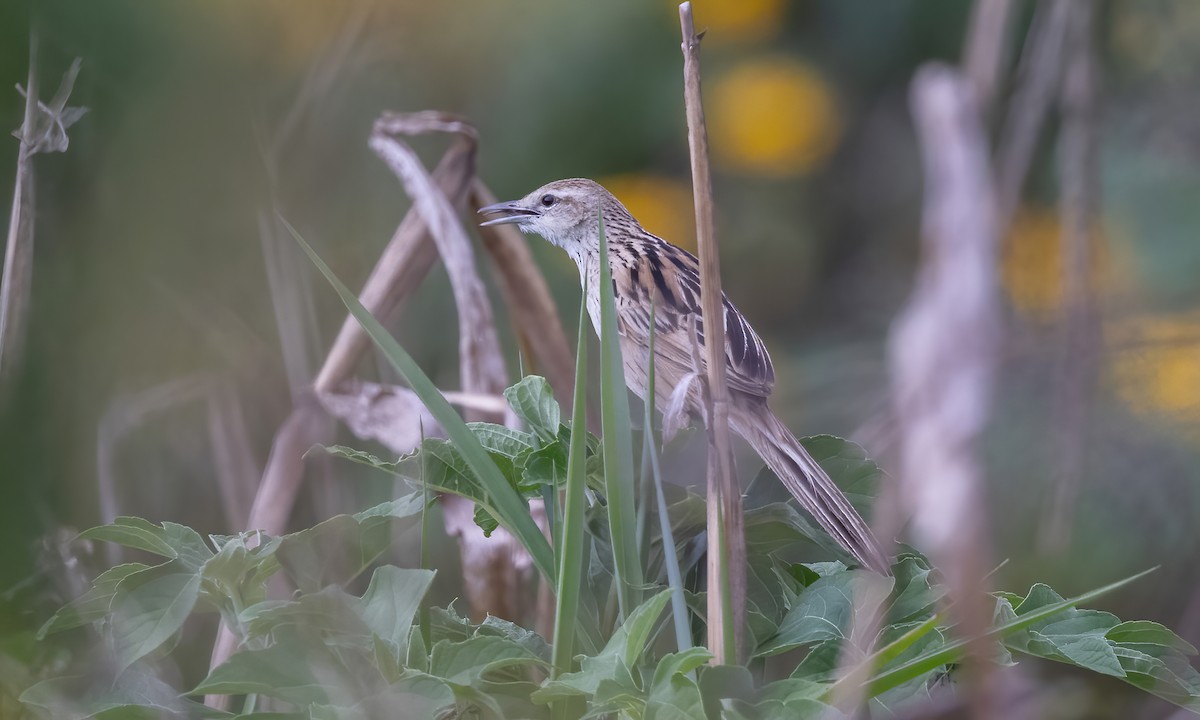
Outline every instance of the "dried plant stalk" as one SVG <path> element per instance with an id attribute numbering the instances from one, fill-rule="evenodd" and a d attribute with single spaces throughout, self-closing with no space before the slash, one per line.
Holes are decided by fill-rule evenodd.
<path id="1" fill-rule="evenodd" d="M 1055 406 L 1057 443 L 1055 448 L 1056 470 L 1055 494 L 1041 529 L 1040 545 L 1047 551 L 1061 551 L 1070 539 L 1073 511 L 1083 477 L 1085 436 L 1088 400 L 1095 381 L 1098 326 L 1097 308 L 1089 285 L 1091 225 L 1097 202 L 1096 89 L 1098 66 L 1094 46 L 1094 6 L 1088 2 L 1073 2 L 1067 41 L 1068 59 L 1064 70 L 1061 95 L 1064 120 L 1059 141 L 1059 161 L 1061 182 L 1060 213 L 1062 228 L 1062 276 L 1063 298 L 1061 344 L 1058 361 Z"/>
<path id="2" fill-rule="evenodd" d="M 940 64 L 920 68 L 912 86 L 911 105 L 920 143 L 926 180 L 922 227 L 923 253 L 917 283 L 909 303 L 893 325 L 888 347 L 896 416 L 902 419 L 899 474 L 917 542 L 944 573 L 955 603 L 951 608 L 962 636 L 980 638 L 990 623 L 992 610 L 985 595 L 987 566 L 986 523 L 982 495 L 983 470 L 977 444 L 989 416 L 1001 330 L 998 299 L 996 214 L 987 140 L 969 82 L 955 70 Z M 975 717 L 995 717 L 990 679 L 991 649 L 985 641 L 970 646 L 967 659 Z"/>
<path id="3" fill-rule="evenodd" d="M 490 301 L 475 268 L 472 246 L 454 207 L 438 189 L 414 151 L 395 136 L 436 132 L 451 132 L 474 139 L 475 129 L 461 119 L 442 113 L 427 112 L 407 114 L 388 113 L 377 120 L 369 142 L 371 148 L 399 178 L 427 224 L 449 276 L 459 316 L 459 360 L 463 391 L 500 394 L 506 386 L 507 375 L 493 319 Z"/>
<path id="4" fill-rule="evenodd" d="M 706 412 L 709 432 L 708 499 L 708 643 L 715 664 L 736 663 L 741 653 L 745 613 L 746 553 L 740 488 L 734 475 L 728 419 L 729 406 L 724 353 L 724 322 L 719 257 L 714 231 L 712 190 L 707 137 L 700 87 L 699 48 L 700 37 L 695 34 L 690 1 L 679 5 L 683 41 L 685 97 L 701 277 L 702 312 L 707 368 Z"/>
<path id="5" fill-rule="evenodd" d="M 377 317 L 393 316 L 416 289 L 437 260 L 437 249 L 427 232 L 428 227 L 421 213 L 410 211 L 405 216 L 371 272 L 360 294 L 360 302 Z M 370 340 L 355 319 L 348 315 L 315 381 L 317 393 L 330 392 L 351 376 L 354 368 L 370 346 Z M 470 137 L 460 136 L 445 153 L 433 172 L 433 179 L 440 192 L 456 205 L 465 199 L 475 168 L 475 142 Z"/>

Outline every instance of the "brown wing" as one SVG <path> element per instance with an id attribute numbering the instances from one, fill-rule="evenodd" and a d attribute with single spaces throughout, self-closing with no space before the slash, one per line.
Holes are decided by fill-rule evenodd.
<path id="1" fill-rule="evenodd" d="M 698 259 L 694 255 L 648 234 L 643 240 L 622 248 L 612 263 L 618 313 L 628 334 L 636 334 L 643 345 L 648 337 L 651 298 L 654 304 L 656 349 L 658 354 L 686 360 L 685 365 L 692 365 L 691 325 L 694 320 L 699 344 L 704 347 L 705 335 L 700 304 L 701 291 Z M 753 395 L 767 397 L 774 387 L 774 371 L 769 355 L 762 341 L 738 310 L 723 296 L 725 331 L 725 353 L 729 388 Z M 700 353 L 703 368 L 706 354 Z"/>

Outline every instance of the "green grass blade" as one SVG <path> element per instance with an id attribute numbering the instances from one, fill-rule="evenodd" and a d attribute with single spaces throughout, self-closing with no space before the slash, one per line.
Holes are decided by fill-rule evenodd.
<path id="1" fill-rule="evenodd" d="M 646 445 L 656 497 L 664 559 L 671 596 L 671 603 L 678 650 L 681 654 L 692 647 L 690 626 L 688 620 L 688 611 L 683 590 L 682 576 L 677 555 L 663 487 L 659 458 L 653 430 L 653 421 L 655 405 L 655 369 L 654 358 L 655 336 L 655 309 L 652 297 L 649 327 L 647 382 L 644 425 L 647 440 Z"/>
<path id="2" fill-rule="evenodd" d="M 869 696 L 873 697 L 921 676 L 944 664 L 960 660 L 971 640 L 959 640 L 880 674 L 869 681 Z M 984 635 L 983 639 L 1000 639 L 1026 628 L 1057 613 L 1083 603 L 1088 602 L 1138 580 L 1158 568 L 1152 568 L 1130 577 L 1021 616 L 994 628 Z M 827 697 L 833 696 L 827 692 Z"/>
<path id="3" fill-rule="evenodd" d="M 553 551 L 534 521 L 525 502 L 503 476 L 470 429 L 413 359 L 334 274 L 328 266 L 290 224 L 280 217 L 283 224 L 315 265 L 335 289 L 350 312 L 441 425 L 451 441 L 491 496 L 497 521 L 514 535 L 531 555 L 534 564 L 548 581 L 553 582 L 555 575 Z"/>
<path id="4" fill-rule="evenodd" d="M 636 515 L 634 503 L 635 479 L 627 389 L 618 337 L 615 302 L 602 213 L 599 219 L 599 270 L 601 366 L 601 407 L 606 495 L 619 609 L 622 619 L 640 604 L 640 589 L 643 584 L 643 576 L 636 540 Z"/>
<path id="5" fill-rule="evenodd" d="M 583 589 L 582 575 L 585 566 L 584 545 L 585 525 L 584 512 L 586 477 L 587 328 L 586 305 L 587 288 L 585 284 L 580 310 L 572 420 L 566 483 L 566 497 L 561 517 L 558 578 L 551 673 L 554 678 L 573 670 L 574 641 L 577 631 L 580 593 Z M 556 717 L 564 717 L 568 714 L 566 700 L 554 708 Z"/>

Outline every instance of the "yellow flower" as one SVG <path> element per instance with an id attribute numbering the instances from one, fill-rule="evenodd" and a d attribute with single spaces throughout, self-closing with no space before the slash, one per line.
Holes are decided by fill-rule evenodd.
<path id="1" fill-rule="evenodd" d="M 785 4 L 784 0 L 693 0 L 693 6 L 697 31 L 709 31 L 705 38 L 717 42 L 742 41 L 763 41 L 777 35 L 782 26 Z M 677 11 L 678 2 L 671 0 L 666 4 L 674 16 Z"/>
<path id="2" fill-rule="evenodd" d="M 712 93 L 710 126 L 713 152 L 719 162 L 735 170 L 759 174 L 781 176 L 806 173 L 818 166 L 836 147 L 840 134 L 840 123 L 835 102 L 824 80 L 812 69 L 790 58 L 779 57 L 745 62 L 717 79 Z"/>
<path id="3" fill-rule="evenodd" d="M 648 231 L 695 253 L 694 211 L 690 185 L 671 178 L 646 174 L 625 174 L 600 179 L 599 182 L 617 197 Z"/>
<path id="4" fill-rule="evenodd" d="M 1048 208 L 1025 208 L 1014 219 L 1008 240 L 1003 249 L 1002 266 L 1002 281 L 1013 305 L 1027 315 L 1048 316 L 1058 311 L 1063 303 L 1063 267 L 1061 226 L 1057 210 Z M 1093 293 L 1107 293 L 1126 286 L 1129 280 L 1126 270 L 1128 263 L 1114 261 L 1112 256 L 1114 251 L 1104 233 L 1099 230 L 1100 223 L 1093 223 L 1090 259 L 1091 264 L 1089 283 Z"/>
<path id="5" fill-rule="evenodd" d="M 1142 415 L 1163 414 L 1178 422 L 1200 425 L 1200 312 L 1152 317 L 1141 317 L 1121 322 L 1107 329 L 1112 352 L 1111 373 L 1118 395 L 1131 410 Z"/>

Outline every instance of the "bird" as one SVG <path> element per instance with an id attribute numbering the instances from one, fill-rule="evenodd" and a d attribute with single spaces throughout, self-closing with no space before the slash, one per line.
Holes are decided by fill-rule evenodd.
<path id="1" fill-rule="evenodd" d="M 602 216 L 614 293 L 619 339 L 627 387 L 644 400 L 647 391 L 651 317 L 654 324 L 655 402 L 666 409 L 678 387 L 687 382 L 684 412 L 703 418 L 703 408 L 698 384 L 688 379 L 706 376 L 706 354 L 694 350 L 704 346 L 699 261 L 694 255 L 645 230 L 620 201 L 600 184 L 582 177 L 549 182 L 520 199 L 481 207 L 478 214 L 491 217 L 480 225 L 514 224 L 522 232 L 536 234 L 565 251 L 578 267 L 592 324 L 600 334 L 599 252 L 600 220 Z M 775 382 L 774 368 L 765 345 L 744 316 L 723 293 L 726 375 L 729 394 L 729 428 L 749 443 L 797 501 L 819 525 L 864 567 L 888 575 L 890 564 L 870 528 L 832 479 L 768 405 Z"/>

